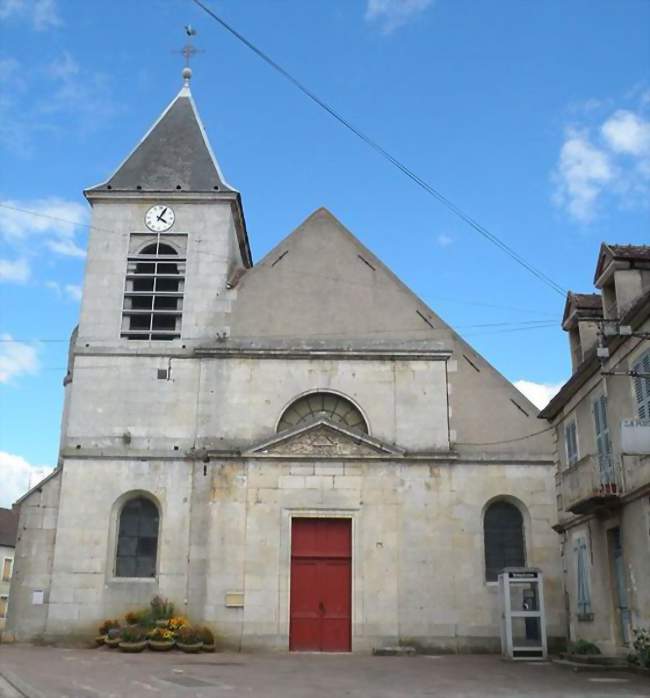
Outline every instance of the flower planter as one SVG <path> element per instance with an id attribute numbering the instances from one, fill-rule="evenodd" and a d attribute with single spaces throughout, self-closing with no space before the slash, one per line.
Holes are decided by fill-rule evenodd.
<path id="1" fill-rule="evenodd" d="M 167 651 L 173 649 L 175 645 L 175 641 L 171 640 L 172 641 L 153 640 L 149 639 L 148 642 L 148 646 L 151 650 L 160 652 Z"/>
<path id="2" fill-rule="evenodd" d="M 155 621 L 155 625 L 158 627 L 163 628 L 167 628 L 167 627 L 169 623 L 169 619 L 161 619 Z"/>
<path id="3" fill-rule="evenodd" d="M 100 635 L 95 638 L 95 643 L 97 647 L 101 646 L 105 644 L 106 636 L 104 635 Z"/>
<path id="4" fill-rule="evenodd" d="M 216 644 L 214 643 L 203 643 L 201 650 L 203 652 L 215 652 L 216 650 Z"/>
<path id="5" fill-rule="evenodd" d="M 147 645 L 147 641 L 145 639 L 144 641 L 134 642 L 127 642 L 123 641 L 119 642 L 119 647 L 120 651 L 128 653 L 136 653 L 141 652 L 145 649 Z"/>
<path id="6" fill-rule="evenodd" d="M 119 636 L 115 638 L 111 638 L 107 636 L 104 641 L 105 645 L 110 648 L 114 648 L 118 647 L 121 641 L 121 639 Z"/>
<path id="7" fill-rule="evenodd" d="M 182 643 L 177 641 L 176 645 L 181 650 L 186 653 L 197 653 L 201 651 L 203 644 L 204 643 L 200 642 L 189 644 Z"/>

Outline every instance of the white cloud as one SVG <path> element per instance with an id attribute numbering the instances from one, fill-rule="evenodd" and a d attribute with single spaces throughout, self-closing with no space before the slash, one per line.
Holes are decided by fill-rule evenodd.
<path id="1" fill-rule="evenodd" d="M 455 240 L 451 237 L 443 233 L 437 236 L 436 241 L 439 246 L 445 248 L 452 244 Z"/>
<path id="2" fill-rule="evenodd" d="M 11 334 L 0 334 L 0 383 L 8 383 L 15 377 L 25 374 L 35 374 L 40 367 L 36 348 L 28 344 L 13 340 Z"/>
<path id="3" fill-rule="evenodd" d="M 366 21 L 378 23 L 381 28 L 382 33 L 389 34 L 411 21 L 421 14 L 433 4 L 434 0 L 367 0 L 365 17 Z"/>
<path id="4" fill-rule="evenodd" d="M 67 239 L 54 239 L 46 241 L 46 244 L 49 249 L 64 256 L 76 257 L 81 258 L 85 257 L 85 250 L 78 246 L 74 241 Z"/>
<path id="5" fill-rule="evenodd" d="M 52 62 L 47 71 L 51 77 L 62 80 L 66 80 L 79 74 L 80 68 L 77 62 L 68 51 L 64 51 L 60 57 Z"/>
<path id="6" fill-rule="evenodd" d="M 35 156 L 35 140 L 44 134 L 48 137 L 66 138 L 71 131 L 75 131 L 79 139 L 97 131 L 113 120 L 124 108 L 112 95 L 112 77 L 106 74 L 85 69 L 78 63 L 70 52 L 64 50 L 57 56 L 50 56 L 31 66 L 21 66 L 15 58 L 0 59 L 0 146 L 22 157 Z"/>
<path id="7" fill-rule="evenodd" d="M 64 296 L 73 301 L 80 301 L 82 294 L 81 286 L 73 284 L 68 284 L 62 285 L 54 281 L 47 281 L 44 285 L 48 288 L 54 291 L 59 298 L 63 298 Z"/>
<path id="8" fill-rule="evenodd" d="M 21 496 L 52 472 L 53 468 L 48 466 L 38 466 L 32 465 L 22 457 L 11 453 L 0 451 L 0 480 L 2 484 L 0 491 L 0 507 L 8 508 Z"/>
<path id="9" fill-rule="evenodd" d="M 32 27 L 37 31 L 41 31 L 56 27 L 61 26 L 62 22 L 59 14 L 56 0 L 0 0 L 0 21 L 13 19 L 18 20 L 25 20 L 31 23 Z"/>
<path id="10" fill-rule="evenodd" d="M 552 384 L 538 383 L 522 379 L 514 382 L 514 386 L 530 400 L 534 405 L 540 409 L 546 406 L 551 399 L 559 391 L 563 384 Z"/>
<path id="11" fill-rule="evenodd" d="M 637 114 L 626 110 L 618 110 L 602 124 L 601 131 L 608 145 L 613 151 L 641 157 L 650 156 L 650 121 L 644 119 Z"/>
<path id="12" fill-rule="evenodd" d="M 88 220 L 88 209 L 79 203 L 54 197 L 30 201 L 0 200 L 3 206 L 0 218 L 0 235 L 7 242 L 25 250 L 26 243 L 39 239 L 52 251 L 65 256 L 80 257 L 86 256 L 84 250 L 79 247 L 75 239 L 76 230 Z"/>
<path id="13" fill-rule="evenodd" d="M 593 218 L 598 198 L 604 186 L 614 178 L 614 171 L 608 154 L 591 144 L 586 134 L 570 131 L 562 147 L 555 175 L 557 187 L 556 194 L 556 201 L 565 206 L 573 217 L 582 222 L 587 222 Z"/>
<path id="14" fill-rule="evenodd" d="M 567 129 L 566 134 L 552 178 L 555 184 L 554 199 L 555 203 L 566 210 L 572 218 L 582 223 L 593 221 L 605 201 L 627 209 L 640 205 L 647 205 L 650 180 L 650 121 L 643 116 L 643 100 L 638 110 L 618 109 L 604 119 L 595 120 L 592 116 L 590 124 Z"/>
<path id="15" fill-rule="evenodd" d="M 65 293 L 67 294 L 69 298 L 76 301 L 80 301 L 82 296 L 82 291 L 81 286 L 73 284 L 66 284 L 64 288 Z"/>
<path id="16" fill-rule="evenodd" d="M 6 282 L 23 283 L 28 280 L 30 273 L 30 268 L 28 262 L 24 259 L 18 259 L 14 261 L 0 259 L 0 282 Z"/>

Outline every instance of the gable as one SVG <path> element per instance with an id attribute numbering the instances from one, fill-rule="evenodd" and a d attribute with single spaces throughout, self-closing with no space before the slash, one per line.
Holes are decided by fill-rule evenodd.
<path id="1" fill-rule="evenodd" d="M 231 317 L 230 337 L 265 339 L 300 338 L 303 343 L 315 346 L 356 343 L 361 346 L 373 345 L 402 347 L 406 344 L 425 344 L 430 348 L 445 348 L 445 338 L 448 334 L 448 327 L 371 252 L 357 239 L 327 210 L 319 209 L 244 276 L 237 287 L 238 293 Z"/>
<path id="2" fill-rule="evenodd" d="M 401 454 L 401 452 L 363 434 L 357 433 L 325 420 L 319 420 L 313 424 L 283 433 L 273 439 L 255 447 L 248 451 L 248 455 L 269 456 L 303 456 L 325 458 L 358 458 L 384 456 L 388 455 L 395 456 Z"/>
<path id="3" fill-rule="evenodd" d="M 466 451 L 483 452 L 547 454 L 552 452 L 551 434 L 545 433 L 522 442 L 522 437 L 539 432 L 538 409 L 502 375 L 482 357 L 415 294 L 329 212 L 321 207 L 240 279 L 230 318 L 230 339 L 237 345 L 251 344 L 257 347 L 321 349 L 325 347 L 364 351 L 375 349 L 429 349 L 450 351 L 453 355 L 448 364 L 449 434 L 451 444 L 456 443 Z"/>

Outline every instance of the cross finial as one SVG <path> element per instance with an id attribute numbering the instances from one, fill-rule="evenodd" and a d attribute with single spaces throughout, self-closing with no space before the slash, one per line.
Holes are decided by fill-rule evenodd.
<path id="1" fill-rule="evenodd" d="M 182 54 L 185 59 L 185 66 L 182 73 L 185 87 L 189 87 L 189 82 L 192 76 L 192 71 L 190 67 L 190 61 L 195 54 L 202 52 L 202 51 L 196 48 L 192 43 L 192 37 L 197 35 L 197 31 L 190 25 L 185 25 L 185 32 L 188 37 L 187 43 L 181 50 L 176 52 Z"/>

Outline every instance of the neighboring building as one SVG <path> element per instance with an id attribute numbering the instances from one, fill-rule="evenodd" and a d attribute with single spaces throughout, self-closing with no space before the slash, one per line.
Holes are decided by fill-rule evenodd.
<path id="1" fill-rule="evenodd" d="M 534 406 L 434 313 L 328 211 L 319 208 L 262 260 L 253 266 L 240 194 L 225 180 L 211 150 L 186 84 L 150 131 L 108 181 L 85 191 L 92 213 L 80 323 L 71 341 L 59 469 L 21 501 L 21 529 L 9 623 L 17 639 L 94 634 L 99 621 L 146 603 L 156 592 L 171 598 L 187 615 L 213 625 L 223 645 L 247 648 L 369 651 L 373 647 L 402 642 L 437 650 L 496 650 L 500 644 L 496 575 L 503 566 L 535 565 L 544 570 L 550 642 L 565 638 L 560 559 L 554 523 L 553 446 L 550 434 L 540 434 Z"/>
<path id="2" fill-rule="evenodd" d="M 650 444 L 650 246 L 601 245 L 594 281 L 601 294 L 568 294 L 562 326 L 568 332 L 573 364 L 573 375 L 539 415 L 553 422 L 556 436 L 558 522 L 555 529 L 562 535 L 565 586 L 569 609 L 570 638 L 596 642 L 604 651 L 627 653 L 633 627 L 650 627 Z"/>
<path id="3" fill-rule="evenodd" d="M 10 509 L 0 508 L 0 632 L 4 629 L 6 620 L 14 562 L 14 556 L 16 543 L 18 520 L 18 511 L 14 509 Z"/>

